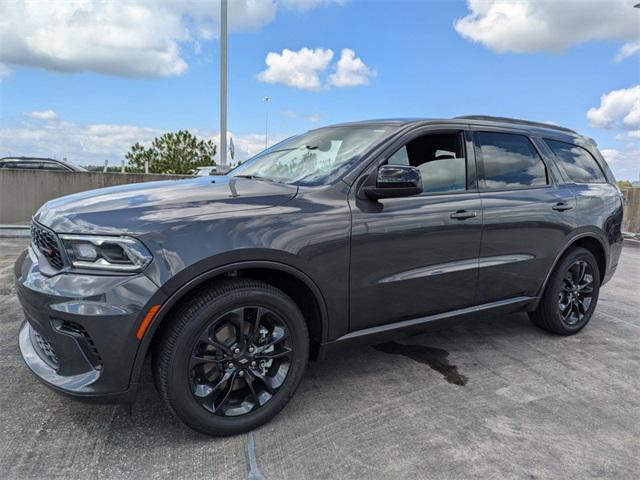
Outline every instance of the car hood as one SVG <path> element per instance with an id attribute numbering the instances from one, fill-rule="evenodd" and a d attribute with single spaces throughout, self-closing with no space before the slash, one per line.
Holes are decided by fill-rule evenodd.
<path id="1" fill-rule="evenodd" d="M 106 234 L 141 233 L 160 230 L 177 223 L 183 222 L 185 218 L 214 215 L 279 205 L 293 198 L 297 192 L 297 187 L 258 179 L 246 179 L 221 176 L 181 179 L 123 185 L 93 190 L 62 197 L 45 203 L 34 217 L 36 221 L 59 233 L 83 233 Z"/>

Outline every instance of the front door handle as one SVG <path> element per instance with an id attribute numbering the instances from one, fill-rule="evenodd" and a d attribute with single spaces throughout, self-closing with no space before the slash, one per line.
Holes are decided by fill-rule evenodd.
<path id="1" fill-rule="evenodd" d="M 560 212 L 572 209 L 574 207 L 565 202 L 560 202 L 551 207 L 553 210 L 560 211 Z"/>
<path id="2" fill-rule="evenodd" d="M 458 210 L 450 215 L 450 218 L 459 220 L 463 220 L 476 217 L 477 213 L 472 211 L 460 210 Z"/>

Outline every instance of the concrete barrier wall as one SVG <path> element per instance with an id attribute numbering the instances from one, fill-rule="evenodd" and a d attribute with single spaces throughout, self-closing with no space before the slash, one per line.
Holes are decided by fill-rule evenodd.
<path id="1" fill-rule="evenodd" d="M 62 196 L 88 190 L 122 184 L 172 179 L 189 178 L 180 175 L 103 173 L 99 172 L 65 172 L 53 171 L 0 169 L 0 225 L 29 224 L 32 216 L 42 204 L 49 200 Z"/>
<path id="2" fill-rule="evenodd" d="M 623 231 L 633 233 L 640 233 L 640 187 L 636 187 L 632 188 L 626 189 L 623 192 L 625 198 L 625 203 L 623 225 Z"/>
<path id="3" fill-rule="evenodd" d="M 99 172 L 63 172 L 53 171 L 0 169 L 0 225 L 28 224 L 36 210 L 46 201 L 69 194 L 93 189 L 116 185 L 160 180 L 189 178 L 181 175 L 103 173 Z M 624 190 L 625 200 L 625 211 L 623 225 L 623 230 L 627 232 L 640 233 L 640 186 Z"/>

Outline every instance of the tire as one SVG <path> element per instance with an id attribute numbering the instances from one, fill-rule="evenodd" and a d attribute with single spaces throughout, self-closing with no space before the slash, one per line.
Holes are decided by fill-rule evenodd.
<path id="1" fill-rule="evenodd" d="M 189 427 L 205 434 L 220 436 L 234 435 L 254 429 L 270 420 L 283 408 L 295 392 L 301 380 L 308 360 L 309 342 L 307 327 L 302 314 L 294 302 L 280 290 L 264 282 L 245 278 L 221 280 L 200 289 L 181 305 L 161 332 L 152 354 L 152 366 L 156 388 L 172 413 Z"/>
<path id="2" fill-rule="evenodd" d="M 528 314 L 535 325 L 547 331 L 564 336 L 575 334 L 587 325 L 593 314 L 597 303 L 600 285 L 600 277 L 598 264 L 593 254 L 584 248 L 571 247 L 556 266 L 549 280 L 537 309 Z M 579 278 L 584 265 L 584 271 L 582 279 Z"/>

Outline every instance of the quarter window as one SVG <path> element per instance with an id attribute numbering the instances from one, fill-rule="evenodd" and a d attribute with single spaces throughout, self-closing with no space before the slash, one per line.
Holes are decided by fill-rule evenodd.
<path id="1" fill-rule="evenodd" d="M 602 171 L 594 157 L 584 148 L 571 144 L 563 142 L 551 140 L 545 140 L 546 143 L 553 152 L 567 175 L 573 182 L 580 183 L 606 183 L 606 179 Z"/>
<path id="2" fill-rule="evenodd" d="M 419 137 L 409 142 L 397 151 L 387 160 L 390 165 L 408 165 L 418 168 L 421 173 L 424 193 L 440 193 L 466 190 L 466 161 L 461 140 L 461 134 L 454 133 L 450 134 L 432 134 Z"/>
<path id="3" fill-rule="evenodd" d="M 477 132 L 477 138 L 481 154 L 483 173 L 481 177 L 482 188 L 486 190 L 497 189 L 522 188 L 545 185 L 548 183 L 547 173 L 544 163 L 528 138 L 522 135 L 491 132 Z"/>

